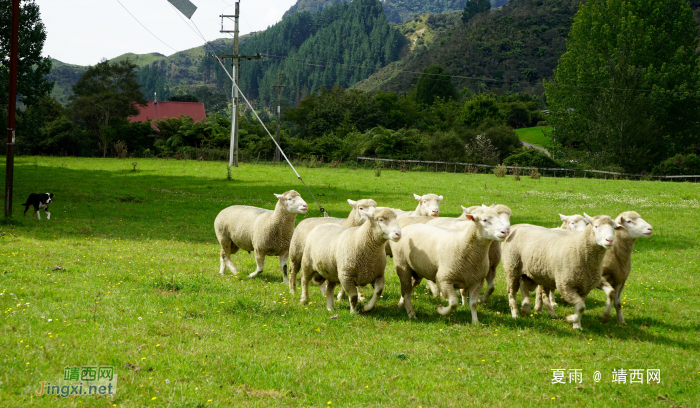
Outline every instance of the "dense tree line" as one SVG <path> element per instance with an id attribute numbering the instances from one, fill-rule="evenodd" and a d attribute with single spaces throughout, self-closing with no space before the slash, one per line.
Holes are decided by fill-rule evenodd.
<path id="1" fill-rule="evenodd" d="M 402 45 L 401 36 L 395 28 L 391 27 L 382 11 L 382 4 L 376 0 L 357 0 L 350 3 L 342 3 L 315 14 L 305 12 L 293 14 L 245 43 L 241 48 L 241 54 L 248 55 L 258 53 L 275 56 L 260 62 L 242 64 L 240 77 L 244 92 L 266 104 L 277 99 L 276 90 L 271 86 L 277 84 L 279 72 L 285 72 L 285 83 L 300 92 L 304 87 L 309 94 L 321 88 L 330 88 L 335 84 L 345 87 L 349 87 L 391 62 L 397 60 Z"/>

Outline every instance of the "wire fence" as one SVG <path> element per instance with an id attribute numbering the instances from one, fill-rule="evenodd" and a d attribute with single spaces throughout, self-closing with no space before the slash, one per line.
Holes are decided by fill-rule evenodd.
<path id="1" fill-rule="evenodd" d="M 358 166 L 361 162 L 365 169 L 368 162 L 382 162 L 385 169 L 388 169 L 385 163 L 389 163 L 389 169 L 393 169 L 409 171 L 438 171 L 458 173 L 478 173 L 487 172 L 499 166 L 473 163 L 448 162 L 436 161 L 414 160 L 405 160 L 362 157 L 357 157 Z M 696 182 L 700 177 L 700 175 L 684 175 L 662 176 L 647 174 L 641 174 L 625 173 L 597 170 L 560 168 L 544 168 L 509 166 L 501 166 L 508 170 L 530 170 L 534 169 L 540 172 L 542 176 L 556 177 L 583 178 L 604 178 L 638 180 L 663 180 L 680 181 L 687 180 Z"/>

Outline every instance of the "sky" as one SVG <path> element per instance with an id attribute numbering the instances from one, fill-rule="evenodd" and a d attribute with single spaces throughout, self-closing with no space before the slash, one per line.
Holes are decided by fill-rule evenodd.
<path id="1" fill-rule="evenodd" d="M 47 36 L 43 51 L 43 56 L 49 56 L 65 63 L 80 65 L 94 65 L 104 58 L 110 59 L 129 52 L 139 54 L 157 52 L 168 56 L 177 52 L 202 45 L 204 41 L 196 31 L 197 27 L 207 41 L 230 36 L 219 32 L 221 28 L 221 14 L 235 14 L 234 0 L 189 0 L 198 7 L 190 21 L 180 13 L 166 0 L 34 0 L 40 6 L 41 18 L 46 28 Z M 263 30 L 279 21 L 296 0 L 241 0 L 239 29 L 241 35 L 254 31 Z M 233 30 L 234 24 L 232 20 L 225 20 L 224 30 Z"/>

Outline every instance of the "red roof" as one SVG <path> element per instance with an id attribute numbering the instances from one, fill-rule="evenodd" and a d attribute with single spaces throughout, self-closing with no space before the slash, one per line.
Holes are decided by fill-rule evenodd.
<path id="1" fill-rule="evenodd" d="M 153 101 L 148 101 L 148 105 L 140 108 L 140 112 L 138 115 L 129 117 L 129 122 L 143 122 L 150 118 L 152 120 L 178 117 L 182 115 L 193 118 L 195 122 L 205 119 L 205 111 L 203 103 L 195 102 L 160 101 L 156 103 Z"/>

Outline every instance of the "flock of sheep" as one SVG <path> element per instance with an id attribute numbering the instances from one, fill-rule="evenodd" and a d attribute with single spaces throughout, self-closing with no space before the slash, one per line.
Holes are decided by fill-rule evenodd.
<path id="1" fill-rule="evenodd" d="M 346 219 L 322 217 L 305 219 L 295 228 L 295 215 L 307 213 L 308 205 L 295 190 L 280 194 L 274 210 L 245 206 L 231 206 L 221 211 L 215 219 L 214 228 L 221 247 L 219 272 L 223 275 L 227 267 L 234 275 L 239 272 L 229 257 L 240 249 L 254 253 L 257 266 L 251 278 L 263 271 L 265 256 L 279 256 L 283 278 L 294 295 L 298 274 L 301 279 L 301 304 L 309 302 L 308 286 L 311 281 L 318 285 L 327 300 L 327 310 L 333 310 L 335 285 L 341 285 L 338 301 L 347 294 L 353 314 L 357 311 L 358 301 L 364 302 L 363 311 L 371 311 L 384 290 L 386 256 L 392 256 L 401 287 L 399 307 L 403 306 L 411 318 L 417 318 L 411 302 L 411 292 L 425 278 L 433 296 L 445 296 L 449 306 L 435 308 L 438 313 L 446 316 L 458 307 L 458 288 L 464 305 L 469 304 L 473 323 L 478 323 L 476 301 L 486 302 L 493 292 L 497 264 L 503 262 L 512 318 L 518 318 L 517 291 L 521 291 L 523 315 L 529 315 L 531 307 L 530 293 L 536 291 L 535 310 L 540 312 L 543 304 L 550 316 L 555 317 L 554 291 L 559 290 L 562 299 L 574 306 L 574 314 L 565 318 L 577 329 L 581 329 L 581 317 L 585 309 L 585 298 L 592 289 L 599 288 L 606 293 L 607 303 L 600 321 L 607 322 L 614 304 L 619 325 L 625 324 L 621 309 L 621 293 L 631 269 L 631 257 L 636 238 L 652 236 L 653 228 L 634 211 L 623 212 L 614 219 L 606 215 L 591 217 L 587 215 L 560 216 L 563 225 L 552 229 L 526 224 L 510 225 L 511 210 L 505 205 L 462 207 L 464 213 L 458 218 L 439 217 L 439 205 L 444 197 L 433 194 L 414 196 L 419 203 L 414 212 L 378 206 L 374 199 L 348 200 L 353 209 Z M 371 283 L 375 292 L 366 303 L 360 288 Z M 486 292 L 478 298 L 485 279 L 487 283 Z"/>

